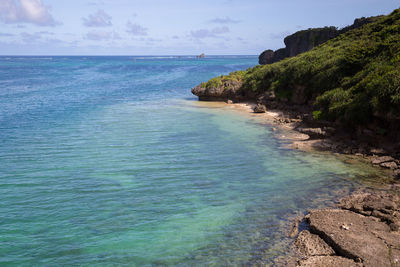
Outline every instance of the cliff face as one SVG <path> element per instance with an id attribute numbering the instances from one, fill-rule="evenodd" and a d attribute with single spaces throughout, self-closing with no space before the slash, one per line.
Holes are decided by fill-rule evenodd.
<path id="1" fill-rule="evenodd" d="M 295 33 L 285 38 L 284 42 L 286 46 L 286 53 L 288 57 L 291 57 L 310 50 L 314 47 L 319 45 L 337 36 L 339 31 L 334 27 L 326 27 L 324 28 L 318 28 L 301 31 Z"/>
<path id="2" fill-rule="evenodd" d="M 284 41 L 286 47 L 279 49 L 275 51 L 271 50 L 266 50 L 260 54 L 259 59 L 259 64 L 263 65 L 270 64 L 277 62 L 283 59 L 288 57 L 292 57 L 304 52 L 308 51 L 315 47 L 348 31 L 359 28 L 364 25 L 368 23 L 374 22 L 379 17 L 373 17 L 367 18 L 363 18 L 355 19 L 354 23 L 351 25 L 339 30 L 335 26 L 320 28 L 313 28 L 306 30 L 299 31 L 293 34 L 286 37 Z"/>

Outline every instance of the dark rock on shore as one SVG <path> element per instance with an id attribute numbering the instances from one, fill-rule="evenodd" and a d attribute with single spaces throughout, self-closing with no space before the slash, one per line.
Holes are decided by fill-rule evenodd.
<path id="1" fill-rule="evenodd" d="M 305 259 L 298 260 L 298 266 L 400 266 L 400 234 L 399 230 L 400 220 L 400 196 L 393 192 L 379 191 L 374 191 L 370 192 L 357 192 L 348 197 L 341 200 L 337 209 L 328 209 L 312 210 L 306 217 L 310 230 L 301 232 L 295 242 L 298 251 Z"/>
<path id="2" fill-rule="evenodd" d="M 273 50 L 269 49 L 261 53 L 259 57 L 259 64 L 263 65 L 267 64 L 271 64 L 269 63 L 274 62 L 274 56 L 275 54 Z"/>
<path id="3" fill-rule="evenodd" d="M 257 104 L 253 109 L 254 113 L 264 113 L 266 112 L 266 108 L 265 105 L 261 104 Z"/>

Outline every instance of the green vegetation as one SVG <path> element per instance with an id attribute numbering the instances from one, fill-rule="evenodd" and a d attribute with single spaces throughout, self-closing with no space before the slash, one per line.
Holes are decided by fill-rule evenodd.
<path id="1" fill-rule="evenodd" d="M 217 88 L 222 86 L 226 86 L 232 83 L 233 82 L 242 82 L 245 72 L 246 71 L 237 71 L 233 72 L 228 75 L 222 75 L 218 77 L 213 78 L 206 82 L 201 83 L 201 87 L 206 88 L 213 88 L 211 87 Z"/>
<path id="2" fill-rule="evenodd" d="M 211 80 L 203 86 L 220 86 L 230 79 L 242 81 L 242 92 L 260 95 L 268 91 L 273 90 L 278 99 L 282 98 L 293 99 L 294 87 L 299 86 L 305 87 L 304 94 L 306 102 L 297 104 L 304 104 L 310 100 L 314 100 L 314 118 L 342 122 L 352 126 L 369 123 L 373 117 L 389 120 L 400 116 L 400 9 L 396 9 L 390 15 L 377 18 L 376 21 L 345 33 L 309 51 L 270 65 L 259 65 L 246 71 L 231 73 Z"/>

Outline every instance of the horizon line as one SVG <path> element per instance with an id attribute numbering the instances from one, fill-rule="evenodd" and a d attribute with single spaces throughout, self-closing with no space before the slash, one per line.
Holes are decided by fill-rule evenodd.
<path id="1" fill-rule="evenodd" d="M 149 54 L 143 55 L 128 55 L 124 54 L 118 55 L 95 54 L 91 55 L 81 54 L 72 55 L 74 54 L 69 55 L 65 54 L 42 54 L 25 54 L 17 55 L 19 54 L 7 55 L 8 54 L 1 55 L 0 53 L 0 57 L 7 57 L 28 56 L 47 56 L 51 57 L 66 56 L 113 56 L 127 56 L 125 57 L 132 56 L 153 57 L 157 56 L 162 57 L 169 57 L 174 56 L 172 57 L 187 56 L 199 56 L 199 54 L 170 54 L 172 55 L 166 54 L 159 55 L 157 54 L 153 55 Z M 205 54 L 206 58 L 208 56 L 258 56 L 260 55 L 254 54 Z"/>

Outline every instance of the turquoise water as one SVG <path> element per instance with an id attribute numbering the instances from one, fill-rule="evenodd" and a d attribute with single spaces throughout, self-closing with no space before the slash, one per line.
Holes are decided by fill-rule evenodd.
<path id="1" fill-rule="evenodd" d="M 180 58 L 124 57 L 0 57 L 0 264 L 13 266 L 110 265 L 144 266 L 163 265 L 199 266 L 210 265 L 239 265 L 263 262 L 268 263 L 285 251 L 284 234 L 282 228 L 290 214 L 326 204 L 342 191 L 354 187 L 353 178 L 364 174 L 359 170 L 329 157 L 303 153 L 282 148 L 269 127 L 236 112 L 227 105 L 214 106 L 198 105 L 189 88 L 214 76 L 249 67 L 257 63 L 257 57 L 210 57 L 203 60 L 187 57 Z"/>

